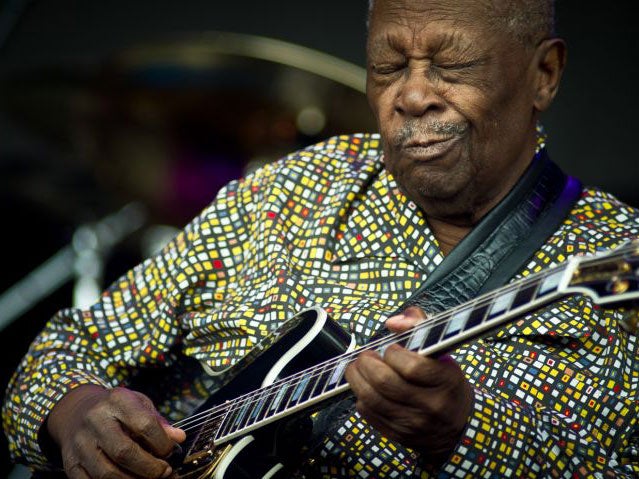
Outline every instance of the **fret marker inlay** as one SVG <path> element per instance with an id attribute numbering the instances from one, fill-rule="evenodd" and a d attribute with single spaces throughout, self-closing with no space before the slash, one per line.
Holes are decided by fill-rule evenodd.
<path id="1" fill-rule="evenodd" d="M 306 386 L 310 380 L 311 376 L 310 375 L 303 378 L 294 390 L 290 401 L 291 402 L 293 403 L 297 401 L 306 387 Z"/>
<path id="2" fill-rule="evenodd" d="M 345 359 L 340 362 L 335 368 L 329 380 L 328 385 L 334 385 L 340 380 L 345 369 L 348 364 L 348 360 Z"/>
<path id="3" fill-rule="evenodd" d="M 557 288 L 559 285 L 564 273 L 563 269 L 560 268 L 558 271 L 554 272 L 544 279 L 540 287 L 539 291 L 539 295 L 545 294 Z"/>
<path id="4" fill-rule="evenodd" d="M 444 337 L 449 337 L 461 331 L 464 327 L 469 316 L 470 316 L 472 309 L 470 308 L 464 308 L 454 314 L 448 324 L 448 326 Z"/>
<path id="5" fill-rule="evenodd" d="M 517 290 L 513 290 L 497 297 L 492 306 L 490 310 L 489 317 L 493 317 L 503 313 L 507 312 L 512 304 L 517 293 Z"/>
<path id="6" fill-rule="evenodd" d="M 407 346 L 407 350 L 416 351 L 420 348 L 424 341 L 428 332 L 428 327 L 422 326 L 417 326 L 418 329 L 415 330 L 411 336 L 410 340 Z"/>
<path id="7" fill-rule="evenodd" d="M 282 384 L 270 408 L 271 411 L 274 411 L 278 407 L 284 396 L 287 390 L 289 385 L 285 383 L 286 384 Z"/>

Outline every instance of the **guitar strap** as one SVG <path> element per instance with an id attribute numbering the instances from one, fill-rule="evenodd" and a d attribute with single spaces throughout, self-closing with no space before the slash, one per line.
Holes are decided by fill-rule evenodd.
<path id="1" fill-rule="evenodd" d="M 431 314 L 441 312 L 468 301 L 479 295 L 502 286 L 521 270 L 529 262 L 531 257 L 560 226 L 578 199 L 582 190 L 580 181 L 564 174 L 562 170 L 549 159 L 544 148 L 535 155 L 531 164 L 508 195 L 482 219 L 478 225 L 459 243 L 426 280 L 394 314 L 399 313 L 410 306 L 416 306 Z M 333 404 L 315 416 L 310 451 L 319 448 L 325 437 L 340 428 L 353 412 L 354 398 L 347 398 Z M 387 334 L 387 330 L 383 327 L 368 340 L 373 341 Z"/>
<path id="2" fill-rule="evenodd" d="M 528 263 L 531 257 L 560 226 L 580 196 L 582 184 L 576 179 L 566 175 L 548 157 L 543 148 L 535 157 L 522 177 L 505 198 L 483 218 L 480 222 L 450 253 L 427 279 L 401 307 L 400 311 L 409 306 L 418 306 L 428 313 L 437 313 L 468 301 L 477 296 L 502 286 Z"/>

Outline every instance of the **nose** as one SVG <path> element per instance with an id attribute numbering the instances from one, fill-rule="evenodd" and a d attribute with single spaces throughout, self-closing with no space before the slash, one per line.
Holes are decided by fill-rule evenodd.
<path id="1" fill-rule="evenodd" d="M 414 117 L 421 117 L 428 113 L 439 112 L 445 110 L 445 103 L 436 84 L 436 79 L 429 78 L 429 73 L 427 67 L 420 68 L 410 68 L 406 71 L 404 81 L 397 93 L 396 104 L 396 111 L 402 115 Z"/>

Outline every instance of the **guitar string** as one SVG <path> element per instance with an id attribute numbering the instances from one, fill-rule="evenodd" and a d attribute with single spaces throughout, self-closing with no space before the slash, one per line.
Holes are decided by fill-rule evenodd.
<path id="1" fill-rule="evenodd" d="M 257 397 L 262 398 L 266 389 L 274 389 L 267 396 L 277 392 L 285 383 L 294 384 L 294 380 L 303 377 L 308 377 L 309 371 L 312 378 L 319 377 L 323 371 L 318 374 L 314 372 L 321 369 L 329 363 L 339 365 L 367 350 L 384 347 L 397 343 L 409 338 L 413 333 L 428 327 L 433 328 L 447 323 L 457 313 L 466 309 L 477 310 L 492 303 L 495 297 L 518 290 L 522 290 L 539 280 L 541 281 L 552 274 L 557 273 L 559 269 L 565 269 L 565 264 L 561 266 L 535 274 L 475 299 L 474 301 L 468 302 L 427 318 L 413 328 L 405 332 L 388 335 L 365 345 L 360 349 L 334 357 L 290 376 L 283 378 L 268 386 L 245 394 L 235 398 L 229 410 L 229 403 L 223 403 L 178 422 L 173 425 L 177 427 L 184 427 L 203 416 L 209 415 L 216 412 L 232 413 L 242 408 L 247 401 Z M 220 417 L 208 417 L 208 419 L 213 420 Z"/>
<path id="2" fill-rule="evenodd" d="M 254 402 L 264 401 L 277 395 L 283 386 L 287 387 L 287 392 L 301 384 L 300 378 L 304 379 L 308 385 L 312 379 L 318 378 L 330 369 L 323 370 L 328 363 L 339 365 L 350 362 L 363 351 L 384 347 L 401 342 L 420 330 L 428 327 L 431 329 L 450 322 L 457 312 L 467 309 L 476 311 L 489 304 L 497 297 L 516 290 L 521 290 L 537 281 L 541 281 L 567 267 L 568 263 L 564 263 L 554 268 L 537 273 L 510 284 L 493 292 L 482 296 L 471 302 L 460 305 L 426 319 L 406 332 L 386 336 L 370 343 L 355 351 L 337 356 L 298 373 L 279 380 L 265 388 L 252 391 L 234 399 L 231 406 L 227 403 L 223 403 L 210 409 L 194 415 L 176 423 L 174 427 L 181 427 L 188 431 L 207 423 L 212 423 L 226 415 L 231 415 Z M 633 245 L 618 248 L 618 249 L 602 258 L 595 257 L 586 261 L 591 265 L 623 256 Z M 311 398 L 299 403 L 299 398 L 304 396 L 305 391 L 301 390 L 295 405 L 303 404 Z M 254 414 L 250 413 L 247 422 L 243 427 L 247 427 Z M 194 422 L 205 416 L 209 416 L 202 422 Z M 286 411 L 291 401 L 290 397 L 287 406 L 280 413 Z M 343 377 L 335 382 L 338 386 Z M 210 415 L 216 413 L 224 413 L 214 416 Z M 479 325 L 485 323 L 485 317 Z M 256 417 L 264 412 L 260 410 Z M 314 390 L 319 385 L 315 383 Z M 507 315 L 507 310 L 502 313 Z M 229 429 L 234 429 L 232 424 Z M 537 300 L 538 296 L 531 300 Z M 259 420 L 252 423 L 257 424 Z M 423 340 L 427 339 L 426 335 Z"/>
<path id="3" fill-rule="evenodd" d="M 233 414 L 246 407 L 257 398 L 257 401 L 265 401 L 279 394 L 283 386 L 287 386 L 285 391 L 291 390 L 291 386 L 299 386 L 299 377 L 308 377 L 307 369 L 294 375 L 279 380 L 265 388 L 245 394 L 236 398 L 230 408 L 226 402 L 187 419 L 180 426 L 184 427 L 189 426 L 189 430 L 202 424 L 211 423 L 225 415 L 233 418 Z M 477 310 L 484 306 L 483 302 L 476 301 L 471 304 L 467 303 L 439 315 L 434 316 L 421 323 L 414 328 L 402 334 L 387 336 L 369 344 L 351 354 L 344 354 L 326 361 L 311 368 L 311 378 L 318 378 L 325 373 L 324 363 L 331 363 L 338 366 L 351 361 L 353 355 L 357 355 L 363 351 L 379 346 L 383 347 L 393 343 L 397 343 L 414 333 L 429 326 L 432 328 L 445 323 L 455 315 L 455 311 L 464 309 Z M 530 276 L 527 281 L 516 282 L 515 286 L 511 284 L 509 288 L 505 287 L 495 292 L 500 294 L 508 290 L 523 289 L 532 283 L 543 279 L 558 271 L 554 269 L 550 271 L 545 271 L 541 274 Z M 209 416 L 204 422 L 193 425 L 194 421 L 205 415 Z M 239 415 L 228 424 L 229 430 L 233 429 L 234 423 L 238 423 Z M 249 414 L 248 423 L 253 415 Z M 334 370 L 337 368 L 331 368 L 326 371 Z M 211 416 L 214 412 L 220 414 Z M 328 383 L 321 388 L 325 389 Z M 317 388 L 317 382 L 313 388 Z M 261 410 L 257 417 L 261 414 Z"/>
<path id="4" fill-rule="evenodd" d="M 236 402 L 237 406 L 224 412 L 225 415 L 231 415 L 232 421 L 228 425 L 228 430 L 225 434 L 236 433 L 252 425 L 257 424 L 265 418 L 259 419 L 263 411 L 264 402 L 280 393 L 282 386 L 287 386 L 286 391 L 290 391 L 293 385 L 296 389 L 302 383 L 296 380 L 292 377 L 287 377 L 282 380 L 272 384 L 268 393 L 264 395 L 264 390 L 258 391 L 253 394 L 248 394 L 240 401 Z M 319 377 L 326 372 L 323 367 L 319 368 L 317 365 L 310 370 L 316 370 L 321 369 L 317 375 L 314 373 L 309 377 L 304 376 L 306 383 L 303 389 L 298 392 L 294 389 L 290 396 L 284 409 L 278 412 L 279 402 L 275 408 L 275 413 L 282 413 L 289 409 L 292 402 L 293 406 L 304 404 L 309 401 L 317 388 L 321 384 L 319 380 L 314 384 L 308 396 L 305 400 L 300 402 L 299 399 L 306 395 L 305 389 L 314 377 Z M 438 323 L 435 321 L 436 317 L 431 317 L 432 321 L 425 321 L 416 327 L 400 335 L 395 335 L 379 340 L 377 345 L 393 344 L 400 342 L 399 338 L 406 339 L 412 334 L 421 328 L 426 327 L 429 322 L 432 327 L 443 324 L 455 314 L 451 311 L 450 315 L 444 315 L 443 321 Z M 499 293 L 505 292 L 509 289 L 517 289 L 522 290 L 532 282 L 540 280 L 557 272 L 561 268 L 554 268 L 543 274 L 529 276 L 528 281 L 522 280 L 515 283 L 514 288 L 503 288 Z M 483 305 L 478 308 L 477 307 L 480 302 L 476 300 L 476 304 L 471 307 L 468 303 L 453 309 L 460 310 L 466 309 L 475 310 L 481 309 Z M 248 407 L 256 396 L 262 403 L 259 409 L 251 411 Z M 205 431 L 208 436 L 207 439 L 211 438 L 215 439 L 220 430 L 219 428 L 216 430 L 209 430 Z M 223 421 L 218 424 L 214 424 L 212 419 L 208 419 L 203 423 L 199 423 L 209 426 L 213 424 L 217 426 L 223 426 Z M 353 353 L 358 355 L 362 350 L 371 349 L 375 343 L 372 343 L 367 347 Z M 234 418 L 232 414 L 241 409 L 245 409 L 241 414 Z M 348 358 L 348 355 L 344 355 L 344 358 L 336 364 L 344 364 Z M 341 378 L 335 383 L 339 386 L 344 377 L 339 377 Z M 485 315 L 480 324 L 484 324 L 487 318 Z M 540 297 L 537 296 L 529 301 L 534 301 Z M 328 384 L 323 384 L 322 389 L 324 390 Z M 201 437 L 203 433 L 202 428 L 199 428 Z M 428 338 L 425 334 L 422 341 Z M 619 257 L 625 253 L 620 252 Z M 439 335 L 443 335 L 444 329 Z M 215 418 L 220 419 L 222 415 Z M 334 362 L 334 358 L 329 362 Z M 609 261 L 610 257 L 605 259 Z M 508 313 L 505 310 L 503 314 Z M 212 410 L 207 411 L 210 414 Z M 296 396 L 295 400 L 292 396 Z M 541 286 L 541 282 L 540 284 L 536 286 Z M 250 410 L 251 412 L 247 415 Z"/>
<path id="5" fill-rule="evenodd" d="M 256 398 L 260 401 L 267 399 L 278 394 L 284 385 L 289 391 L 291 387 L 301 384 L 297 380 L 301 377 L 307 377 L 309 369 L 311 373 L 310 378 L 320 377 L 325 372 L 323 366 L 327 363 L 341 365 L 351 360 L 353 355 L 357 355 L 363 351 L 372 349 L 378 346 L 384 347 L 399 342 L 419 330 L 429 326 L 432 328 L 444 324 L 459 311 L 466 309 L 477 310 L 486 305 L 486 301 L 479 301 L 480 297 L 473 302 L 458 306 L 452 309 L 429 318 L 407 332 L 396 335 L 390 335 L 368 344 L 362 348 L 351 353 L 347 353 L 331 359 L 295 374 L 277 381 L 266 388 L 250 392 L 236 398 L 230 408 L 224 403 L 203 412 L 185 419 L 181 426 L 190 425 L 189 421 L 196 420 L 200 417 L 208 415 L 207 421 L 211 422 L 222 417 L 221 415 L 210 417 L 211 413 L 218 412 L 232 416 L 232 414 L 242 409 Z M 517 289 L 521 290 L 538 280 L 542 280 L 566 266 L 565 264 L 542 272 L 508 285 L 488 295 L 485 299 L 490 299 L 488 303 L 493 302 L 491 296 L 497 296 Z M 194 426 L 199 427 L 202 423 L 198 423 Z"/>

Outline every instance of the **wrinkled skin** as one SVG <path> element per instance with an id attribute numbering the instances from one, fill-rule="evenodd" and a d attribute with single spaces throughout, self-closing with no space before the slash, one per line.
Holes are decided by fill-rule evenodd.
<path id="1" fill-rule="evenodd" d="M 171 427 L 158 413 L 149 399 L 142 394 L 123 388 L 108 390 L 98 386 L 79 386 L 66 395 L 56 406 L 48 418 L 47 427 L 51 438 L 59 445 L 65 472 L 70 479 L 100 478 L 104 477 L 115 478 L 164 478 L 171 476 L 172 470 L 165 458 L 173 452 L 175 445 L 185 440 L 185 434 L 182 430 Z"/>
<path id="2" fill-rule="evenodd" d="M 540 39 L 538 47 L 526 46 L 507 32 L 494 26 L 484 1 L 473 0 L 377 0 L 371 16 L 367 50 L 367 91 L 369 102 L 376 117 L 383 142 L 385 166 L 394 176 L 404 193 L 425 211 L 429 220 L 471 227 L 510 190 L 532 159 L 535 149 L 535 127 L 539 112 L 545 110 L 554 98 L 564 63 L 564 44 L 558 39 Z"/>
<path id="3" fill-rule="evenodd" d="M 472 0 L 376 0 L 371 16 L 367 46 L 368 64 L 367 94 L 382 137 L 385 166 L 395 178 L 403 192 L 423 210 L 444 254 L 449 252 L 478 221 L 507 194 L 533 158 L 536 139 L 535 128 L 539 113 L 549 106 L 557 91 L 565 60 L 565 48 L 562 40 L 540 36 L 536 45 L 525 45 L 489 20 L 487 2 Z M 462 435 L 473 404 L 473 390 L 456 363 L 448 356 L 437 359 L 423 357 L 396 346 L 388 349 L 382 357 L 373 352 L 362 353 L 347 369 L 346 376 L 357 398 L 357 409 L 366 420 L 387 437 L 419 451 L 434 464 L 450 455 Z M 405 331 L 418 322 L 424 313 L 411 307 L 401 316 L 388 319 L 386 327 L 396 332 Z"/>
<path id="4" fill-rule="evenodd" d="M 376 0 L 372 13 L 367 47 L 368 65 L 367 94 L 382 136 L 385 164 L 405 194 L 422 209 L 445 254 L 510 190 L 531 160 L 535 147 L 535 126 L 538 114 L 549 106 L 557 91 L 566 55 L 561 40 L 540 38 L 537 44 L 529 47 L 515 41 L 510 34 L 488 25 L 484 0 Z M 345 374 L 357 398 L 357 408 L 363 416 L 382 433 L 404 445 L 416 448 L 435 462 L 445 458 L 460 438 L 472 407 L 474 391 L 450 356 L 437 359 L 422 357 L 398 347 L 390 347 L 382 357 L 371 352 L 362 353 Z M 96 386 L 81 386 L 65 396 L 54 408 L 47 421 L 47 431 L 61 451 L 66 471 L 70 478 L 105 477 L 167 477 L 172 473 L 165 459 L 176 444 L 184 440 L 184 432 L 169 426 L 144 395 L 121 388 L 108 391 Z M 389 329 L 398 332 L 408 329 L 423 317 L 419 310 L 412 309 L 386 322 Z"/>

